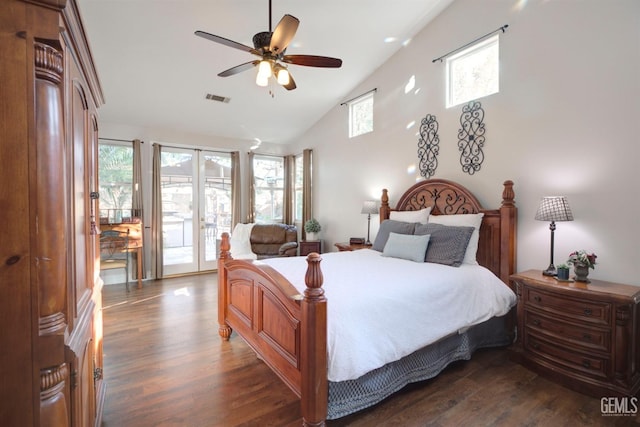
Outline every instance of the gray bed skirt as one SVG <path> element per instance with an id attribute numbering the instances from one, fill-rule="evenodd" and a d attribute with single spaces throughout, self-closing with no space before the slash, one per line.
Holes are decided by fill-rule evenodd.
<path id="1" fill-rule="evenodd" d="M 510 345 L 509 335 L 505 329 L 505 317 L 497 317 L 470 328 L 465 333 L 452 335 L 396 361 L 368 373 L 357 379 L 339 382 L 329 382 L 328 419 L 337 419 L 369 407 L 381 401 L 410 383 L 421 381 L 435 377 L 451 363 L 460 360 L 468 360 L 476 349 Z"/>

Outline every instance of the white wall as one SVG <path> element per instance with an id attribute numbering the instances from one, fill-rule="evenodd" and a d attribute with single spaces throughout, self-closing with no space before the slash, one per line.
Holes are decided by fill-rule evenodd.
<path id="1" fill-rule="evenodd" d="M 640 2 L 635 0 L 557 0 L 553 1 L 457 0 L 395 56 L 352 92 L 353 97 L 375 87 L 375 132 L 350 140 L 347 136 L 347 107 L 336 106 L 300 139 L 293 152 L 306 148 L 314 148 L 314 216 L 322 223 L 326 250 L 352 236 L 366 236 L 366 216 L 359 214 L 363 200 L 380 197 L 381 188 L 388 188 L 392 204 L 419 176 L 417 169 L 418 122 L 427 114 L 435 114 L 440 124 L 440 153 L 435 177 L 459 181 L 473 191 L 487 208 L 499 206 L 503 180 L 514 180 L 518 209 L 518 269 L 545 269 L 549 262 L 549 224 L 533 220 L 540 198 L 547 195 L 567 195 L 576 221 L 556 224 L 555 264 L 562 263 L 573 249 L 586 249 L 598 254 L 598 264 L 591 277 L 640 285 L 639 254 L 637 243 L 640 239 L 638 163 L 640 156 L 636 124 L 640 118 Z M 486 127 L 485 160 L 480 171 L 471 177 L 460 170 L 457 136 L 461 106 L 445 109 L 445 65 L 431 60 L 507 23 L 510 27 L 500 40 L 501 92 L 482 99 Z M 404 86 L 415 75 L 417 92 L 404 93 Z M 379 224 L 377 216 L 372 219 L 372 241 Z"/>

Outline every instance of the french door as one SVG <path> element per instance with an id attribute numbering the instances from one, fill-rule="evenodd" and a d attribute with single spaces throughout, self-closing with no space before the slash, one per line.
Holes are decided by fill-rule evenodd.
<path id="1" fill-rule="evenodd" d="M 225 231 L 229 232 L 231 223 L 231 154 L 199 150 L 167 147 L 163 145 L 161 156 L 162 207 L 163 211 L 163 265 L 164 275 L 184 274 L 217 269 L 216 264 L 221 233 Z"/>

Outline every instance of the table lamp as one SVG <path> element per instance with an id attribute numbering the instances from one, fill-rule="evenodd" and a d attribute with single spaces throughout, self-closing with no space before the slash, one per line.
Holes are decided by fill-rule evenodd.
<path id="1" fill-rule="evenodd" d="M 556 269 L 554 265 L 554 232 L 556 228 L 555 221 L 573 221 L 573 216 L 566 197 L 562 196 L 547 196 L 542 198 L 535 217 L 536 220 L 545 221 L 550 221 L 551 240 L 550 241 L 550 264 L 547 269 L 542 272 L 545 276 L 556 276 Z"/>
<path id="2" fill-rule="evenodd" d="M 371 245 L 370 238 L 370 224 L 371 214 L 375 214 L 379 212 L 378 211 L 377 202 L 375 200 L 371 200 L 367 201 L 364 201 L 362 209 L 361 214 L 368 214 L 368 227 L 366 245 Z"/>

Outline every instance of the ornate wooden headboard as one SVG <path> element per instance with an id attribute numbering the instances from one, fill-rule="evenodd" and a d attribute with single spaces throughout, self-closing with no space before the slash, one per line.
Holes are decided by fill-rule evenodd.
<path id="1" fill-rule="evenodd" d="M 496 209 L 484 209 L 477 199 L 468 189 L 457 183 L 442 179 L 430 179 L 415 184 L 402 195 L 393 210 L 389 205 L 388 189 L 383 189 L 380 211 L 380 222 L 388 219 L 392 210 L 402 211 L 423 209 L 431 206 L 431 215 L 448 215 L 459 214 L 484 213 L 480 234 L 477 255 L 479 264 L 489 269 L 508 285 L 509 281 L 509 276 L 515 272 L 516 260 L 516 236 L 517 210 L 514 199 L 513 181 L 505 181 L 502 196 L 502 202 L 500 207 Z"/>

